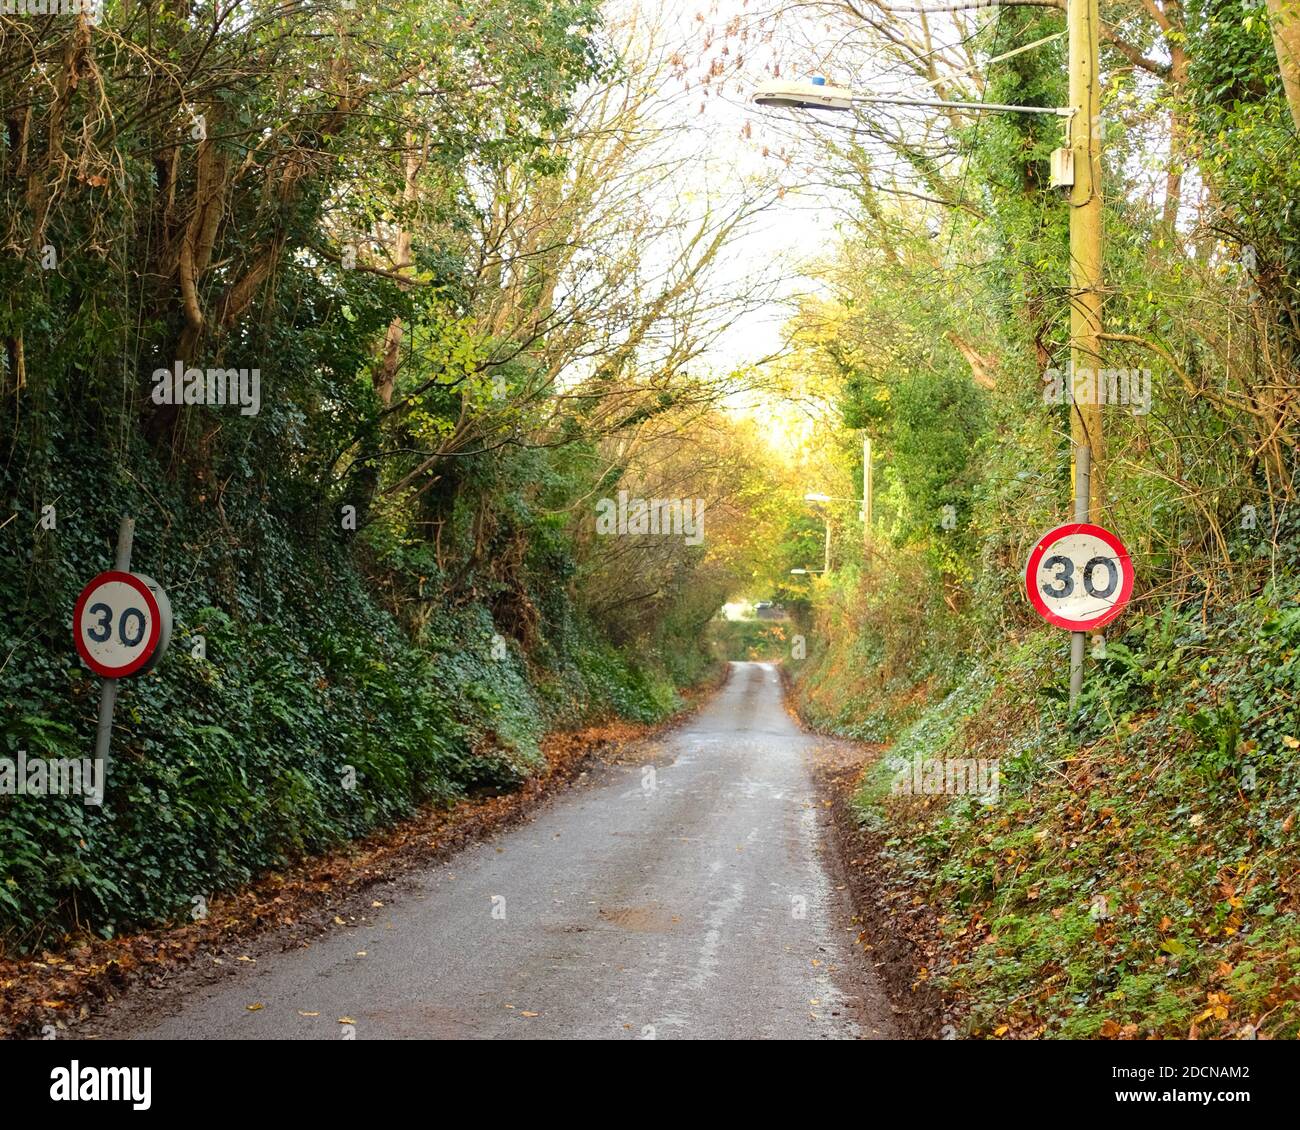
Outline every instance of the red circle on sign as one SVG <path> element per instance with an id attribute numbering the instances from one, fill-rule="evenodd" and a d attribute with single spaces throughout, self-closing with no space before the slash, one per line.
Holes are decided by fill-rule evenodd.
<path id="1" fill-rule="evenodd" d="M 104 678 L 119 678 L 129 676 L 144 666 L 158 645 L 161 629 L 161 614 L 157 600 L 144 582 L 133 574 L 111 569 L 98 575 L 82 590 L 74 609 L 74 641 L 81 658 L 92 671 Z M 91 655 L 85 644 L 80 627 L 84 609 L 90 598 L 97 589 L 113 581 L 127 585 L 140 595 L 150 613 L 150 634 L 140 654 L 123 666 L 114 668 L 104 665 Z"/>
<path id="2" fill-rule="evenodd" d="M 1090 523 L 1074 522 L 1054 528 L 1039 539 L 1028 559 L 1025 574 L 1026 591 L 1031 603 L 1043 618 L 1054 625 L 1072 631 L 1088 631 L 1101 627 L 1118 616 L 1130 599 L 1135 581 L 1133 566 L 1126 548 L 1116 535 L 1102 527 Z M 1077 620 L 1062 616 L 1049 607 L 1038 590 L 1036 579 L 1039 564 L 1049 548 L 1061 539 L 1074 535 L 1090 536 L 1102 542 L 1113 551 L 1119 563 L 1121 574 L 1120 591 L 1113 605 L 1095 617 Z"/>

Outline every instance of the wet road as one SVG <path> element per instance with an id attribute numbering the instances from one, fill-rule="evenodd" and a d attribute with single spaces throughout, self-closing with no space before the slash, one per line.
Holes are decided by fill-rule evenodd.
<path id="1" fill-rule="evenodd" d="M 736 664 L 725 687 L 684 726 L 636 749 L 633 762 L 599 770 L 592 783 L 560 793 L 527 824 L 472 847 L 409 880 L 361 927 L 335 930 L 304 948 L 262 955 L 257 962 L 170 1005 L 142 1002 L 113 1022 L 110 1035 L 162 1039 L 599 1038 L 847 1038 L 896 1036 L 891 1013 L 853 938 L 848 908 L 829 868 L 832 855 L 805 761 L 811 739 L 784 712 L 778 673 L 770 664 Z"/>

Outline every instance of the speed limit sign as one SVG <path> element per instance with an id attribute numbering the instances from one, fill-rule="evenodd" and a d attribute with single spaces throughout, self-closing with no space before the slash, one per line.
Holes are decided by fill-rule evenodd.
<path id="1" fill-rule="evenodd" d="M 1130 598 L 1134 585 L 1134 572 L 1128 552 L 1118 537 L 1100 526 L 1081 522 L 1075 522 L 1057 527 L 1041 537 L 1030 554 L 1026 568 L 1026 588 L 1029 599 L 1040 615 L 1056 626 L 1076 632 L 1087 632 L 1103 626 L 1119 614 Z"/>
<path id="2" fill-rule="evenodd" d="M 162 587 L 147 576 L 113 569 L 99 574 L 84 588 L 75 605 L 73 621 L 74 637 L 79 654 L 90 669 L 106 679 L 115 679 L 149 671 L 160 660 L 170 639 L 172 620 L 170 602 Z"/>

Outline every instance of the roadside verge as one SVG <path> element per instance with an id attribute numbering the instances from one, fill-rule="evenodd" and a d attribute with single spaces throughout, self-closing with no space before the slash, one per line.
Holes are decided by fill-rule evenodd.
<path id="1" fill-rule="evenodd" d="M 884 836 L 862 825 L 852 800 L 865 771 L 877 762 L 888 747 L 826 735 L 811 727 L 797 712 L 786 668 L 780 667 L 787 711 L 806 732 L 817 738 L 810 764 L 818 799 L 831 818 L 833 846 L 859 931 L 855 940 L 865 961 L 871 964 L 886 990 L 898 1024 L 907 1037 L 915 1039 L 943 1039 L 950 1003 L 930 981 L 928 942 L 936 933 L 933 913 L 923 901 L 889 884 L 880 865 Z"/>

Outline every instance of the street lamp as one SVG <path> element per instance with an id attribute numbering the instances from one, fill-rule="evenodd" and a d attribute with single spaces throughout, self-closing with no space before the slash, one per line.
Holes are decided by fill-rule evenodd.
<path id="1" fill-rule="evenodd" d="M 864 501 L 863 499 L 846 496 L 831 496 L 820 493 L 809 493 L 804 496 L 804 501 L 812 503 L 823 503 L 833 501 L 851 502 L 862 505 Z"/>
<path id="2" fill-rule="evenodd" d="M 809 493 L 804 496 L 804 501 L 815 504 L 821 504 L 836 501 L 857 503 L 861 508 L 860 515 L 869 529 L 866 500 L 852 498 L 844 496 L 830 496 L 823 493 Z M 831 572 L 831 532 L 830 517 L 828 513 L 824 518 L 825 524 L 825 567 L 821 572 Z"/>
<path id="3" fill-rule="evenodd" d="M 829 513 L 824 513 L 825 533 L 824 566 L 823 572 L 830 572 L 831 566 L 831 526 Z M 832 497 L 821 493 L 810 493 L 805 495 L 805 501 L 817 504 L 832 501 Z"/>
<path id="4" fill-rule="evenodd" d="M 873 486 L 871 441 L 869 437 L 863 437 L 863 498 L 859 499 L 840 496 L 831 496 L 821 493 L 810 493 L 803 496 L 806 502 L 818 504 L 833 501 L 853 502 L 859 505 L 859 520 L 863 522 L 864 552 L 870 553 L 871 543 L 872 509 Z"/>

